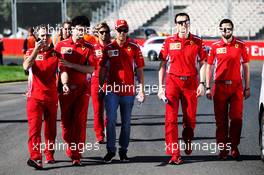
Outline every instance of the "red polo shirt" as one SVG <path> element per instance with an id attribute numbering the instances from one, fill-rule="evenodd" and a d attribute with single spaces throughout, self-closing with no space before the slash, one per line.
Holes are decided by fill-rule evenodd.
<path id="1" fill-rule="evenodd" d="M 93 46 L 89 43 L 82 40 L 78 41 L 75 43 L 73 42 L 72 37 L 69 38 L 64 40 L 60 42 L 56 45 L 55 49 L 59 56 L 68 61 L 72 63 L 84 65 L 93 65 Z M 80 72 L 71 68 L 65 67 L 59 64 L 59 68 L 61 72 L 67 71 L 69 78 L 69 84 L 73 84 L 75 85 L 82 84 L 86 82 L 87 82 L 87 74 L 85 73 Z"/>
<path id="2" fill-rule="evenodd" d="M 180 38 L 179 37 L 177 33 L 176 35 L 169 37 L 164 41 L 162 49 L 160 53 L 159 58 L 164 61 L 168 61 L 169 65 L 167 71 L 167 73 L 173 74 L 179 76 L 193 76 L 197 75 L 197 71 L 196 67 L 197 65 L 197 61 L 202 61 L 207 59 L 207 55 L 205 50 L 203 47 L 203 43 L 202 39 L 194 35 L 190 34 L 188 38 L 184 39 Z"/>
<path id="3" fill-rule="evenodd" d="M 94 58 L 95 66 L 96 64 L 95 70 L 92 75 L 93 76 L 98 78 L 99 76 L 99 60 L 102 59 L 103 55 L 104 46 L 102 46 L 98 41 L 95 45 L 94 43 Z"/>
<path id="4" fill-rule="evenodd" d="M 39 51 L 39 52 L 36 58 L 35 58 L 33 66 L 29 69 L 29 74 L 28 81 L 29 79 L 28 88 L 28 97 L 32 97 L 40 100 L 51 101 L 56 100 L 57 98 L 56 76 L 58 64 L 58 60 L 55 53 L 53 49 L 51 49 L 51 50 L 43 52 L 44 51 Z M 25 59 L 31 55 L 34 49 L 32 48 L 26 52 Z"/>
<path id="5" fill-rule="evenodd" d="M 214 79 L 215 80 L 241 80 L 242 78 L 241 64 L 249 62 L 249 60 L 246 48 L 244 42 L 234 37 L 231 43 L 225 43 L 222 39 L 212 44 L 212 48 L 211 48 L 208 60 L 208 64 L 212 65 L 215 64 Z"/>
<path id="6" fill-rule="evenodd" d="M 117 90 L 112 92 L 116 93 L 122 96 L 130 96 L 135 94 L 134 91 L 135 84 L 134 80 L 135 76 L 134 69 L 135 67 L 138 68 L 144 67 L 144 59 L 141 52 L 140 47 L 136 44 L 128 39 L 125 44 L 121 47 L 118 45 L 116 41 L 106 46 L 104 50 L 102 59 L 99 61 L 99 65 L 102 66 L 108 66 L 108 69 L 109 73 L 108 78 L 107 85 L 112 87 L 112 91 L 115 87 L 116 89 Z M 129 88 L 129 87 L 133 87 L 134 88 Z M 117 88 L 120 87 L 120 89 Z"/>

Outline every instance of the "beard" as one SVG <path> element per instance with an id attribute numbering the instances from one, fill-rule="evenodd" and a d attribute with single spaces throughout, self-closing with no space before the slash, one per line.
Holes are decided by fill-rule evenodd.
<path id="1" fill-rule="evenodd" d="M 229 35 L 223 35 L 224 38 L 228 40 L 229 39 L 233 36 L 231 34 Z"/>

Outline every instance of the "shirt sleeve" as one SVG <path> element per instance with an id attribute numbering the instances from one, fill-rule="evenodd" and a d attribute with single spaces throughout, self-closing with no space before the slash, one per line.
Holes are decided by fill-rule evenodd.
<path id="1" fill-rule="evenodd" d="M 106 65 L 108 61 L 109 57 L 108 56 L 108 50 L 106 49 L 104 49 L 102 57 L 99 59 L 99 66 L 101 67 L 105 67 L 108 65 Z"/>
<path id="2" fill-rule="evenodd" d="M 58 59 L 62 59 L 61 48 L 60 44 L 59 43 L 57 44 L 56 45 L 54 49 L 54 53 L 55 51 L 56 56 Z M 59 72 L 66 72 L 66 67 L 65 67 L 61 64 L 59 63 L 61 62 L 58 62 L 58 66 Z"/>
<path id="3" fill-rule="evenodd" d="M 213 65 L 214 64 L 215 54 L 215 48 L 216 47 L 212 46 L 209 52 L 209 54 L 207 62 L 208 64 Z"/>
<path id="4" fill-rule="evenodd" d="M 26 59 L 32 54 L 33 50 L 34 49 L 28 49 L 25 54 L 24 57 L 24 61 Z"/>
<path id="5" fill-rule="evenodd" d="M 206 52 L 206 48 L 203 42 L 202 40 L 201 43 L 199 47 L 200 47 L 199 50 L 199 54 L 198 52 L 200 60 L 198 61 L 206 61 L 208 57 L 207 53 Z"/>
<path id="6" fill-rule="evenodd" d="M 145 66 L 144 59 L 144 58 L 141 51 L 139 45 L 136 50 L 135 60 L 135 64 L 137 68 L 140 68 Z"/>
<path id="7" fill-rule="evenodd" d="M 87 63 L 89 64 L 86 64 L 92 66 L 96 67 L 97 66 L 96 63 L 95 56 L 95 52 L 94 48 L 91 48 L 88 53 L 87 58 Z"/>
<path id="8" fill-rule="evenodd" d="M 247 49 L 245 46 L 245 44 L 243 44 L 242 49 L 242 63 L 248 63 L 249 62 L 249 58 L 248 54 Z"/>
<path id="9" fill-rule="evenodd" d="M 168 52 L 168 47 L 167 40 L 165 40 L 162 46 L 162 48 L 159 55 L 159 59 L 163 61 L 167 61 L 168 59 L 167 60 Z"/>

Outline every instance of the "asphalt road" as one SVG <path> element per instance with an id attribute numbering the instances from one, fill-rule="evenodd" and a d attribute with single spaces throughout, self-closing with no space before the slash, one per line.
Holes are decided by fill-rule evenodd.
<path id="1" fill-rule="evenodd" d="M 207 175 L 250 175 L 264 175 L 264 163 L 260 160 L 258 142 L 258 105 L 260 86 L 262 62 L 251 62 L 251 90 L 252 96 L 245 103 L 243 127 L 241 139 L 241 143 L 239 147 L 243 161 L 237 162 L 230 158 L 226 161 L 218 161 L 214 146 L 215 142 L 215 123 L 212 102 L 203 97 L 199 99 L 197 118 L 197 123 L 194 143 L 200 144 L 203 149 L 194 150 L 192 155 L 187 156 L 182 152 L 183 158 L 185 162 L 183 165 L 175 166 L 166 164 L 169 158 L 164 151 L 165 147 L 164 140 L 164 104 L 158 100 L 154 93 L 149 95 L 145 103 L 139 108 L 135 102 L 132 119 L 132 125 L 131 138 L 128 155 L 131 159 L 130 163 L 120 163 L 117 155 L 112 164 L 103 164 L 101 161 L 106 152 L 105 145 L 100 145 L 99 150 L 94 146 L 95 140 L 93 129 L 93 118 L 91 104 L 89 110 L 87 130 L 87 140 L 92 146 L 83 153 L 83 167 L 72 167 L 71 162 L 65 155 L 63 150 L 57 150 L 55 154 L 56 164 L 50 165 L 44 165 L 46 169 L 38 172 L 25 164 L 28 158 L 27 143 L 27 119 L 25 113 L 25 105 L 26 99 L 23 94 L 26 89 L 26 82 L 18 83 L 0 84 L 0 175 L 15 174 L 24 175 L 35 174 L 63 174 L 68 175 L 75 174 L 104 175 L 108 174 L 119 175 L 137 174 L 152 175 L 175 174 L 179 175 L 183 174 L 190 175 L 194 174 Z M 146 84 L 157 84 L 157 62 L 148 63 L 145 72 L 145 76 Z M 60 117 L 58 117 L 57 126 L 57 143 L 62 143 L 60 123 Z M 179 119 L 179 129 L 181 134 L 182 126 L 182 117 L 180 112 Z M 119 133 L 120 125 L 117 128 Z"/>

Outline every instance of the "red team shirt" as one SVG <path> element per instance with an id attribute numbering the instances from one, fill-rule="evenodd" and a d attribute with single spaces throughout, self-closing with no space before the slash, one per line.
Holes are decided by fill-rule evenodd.
<path id="1" fill-rule="evenodd" d="M 104 46 L 102 46 L 99 42 L 95 44 L 94 45 L 94 57 L 95 67 L 96 65 L 94 73 L 91 75 L 97 78 L 99 77 L 99 60 L 102 59 L 103 55 L 103 52 Z"/>
<path id="2" fill-rule="evenodd" d="M 28 97 L 32 97 L 39 100 L 51 101 L 55 99 L 56 101 L 57 97 L 56 76 L 58 64 L 58 60 L 54 51 L 55 50 L 50 50 L 45 52 L 41 51 L 40 50 L 36 57 L 33 65 L 29 70 L 29 76 Z M 26 52 L 26 58 L 30 56 L 32 53 L 34 49 L 32 48 Z"/>
<path id="3" fill-rule="evenodd" d="M 111 85 L 113 87 L 117 85 L 121 87 L 125 85 L 134 85 L 134 76 L 135 78 L 134 69 L 135 67 L 138 68 L 144 67 L 144 59 L 141 52 L 140 47 L 136 44 L 128 39 L 124 46 L 120 47 L 117 43 L 116 41 L 106 46 L 103 55 L 102 59 L 98 62 L 100 66 L 105 66 L 109 67 L 109 71 L 108 69 L 109 74 L 107 78 L 108 78 L 107 85 Z M 118 93 L 116 93 L 122 96 L 130 96 L 134 95 L 134 91 L 128 91 L 126 90 Z"/>
<path id="4" fill-rule="evenodd" d="M 212 65 L 215 64 L 215 68 L 214 77 L 215 80 L 240 80 L 242 79 L 241 70 L 241 64 L 249 62 L 249 60 L 247 52 L 245 45 L 245 43 L 238 39 L 234 37 L 231 43 L 226 43 L 222 40 L 219 41 L 212 44 L 212 48 L 211 48 L 208 60 L 208 64 Z"/>
<path id="5" fill-rule="evenodd" d="M 161 60 L 169 62 L 169 66 L 167 70 L 167 73 L 173 74 L 177 76 L 193 76 L 197 75 L 197 61 L 201 61 L 206 60 L 207 56 L 205 49 L 203 48 L 203 44 L 202 39 L 194 35 L 190 34 L 188 38 L 186 39 L 180 39 L 177 33 L 176 35 L 166 38 L 163 44 L 163 46 L 159 56 Z"/>
<path id="6" fill-rule="evenodd" d="M 75 43 L 73 41 L 71 37 L 58 43 L 55 48 L 56 52 L 64 59 L 72 63 L 84 65 L 94 65 L 93 50 L 93 46 L 89 43 L 82 40 Z M 65 67 L 61 65 L 59 66 L 60 72 L 64 72 L 65 70 L 68 74 L 69 78 L 69 84 L 73 84 L 75 85 L 82 84 L 87 81 L 87 74 L 78 71 L 70 68 Z"/>

